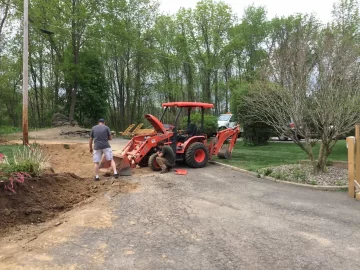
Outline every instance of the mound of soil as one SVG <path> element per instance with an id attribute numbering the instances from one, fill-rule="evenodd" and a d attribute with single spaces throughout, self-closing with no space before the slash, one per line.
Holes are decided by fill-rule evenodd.
<path id="1" fill-rule="evenodd" d="M 94 167 L 92 159 L 92 155 L 89 151 L 88 145 L 84 144 L 47 144 L 41 145 L 47 155 L 49 155 L 50 159 L 50 163 L 53 170 L 57 173 L 61 173 L 66 172 L 73 173 L 79 176 L 84 177 L 94 177 Z"/>
<path id="2" fill-rule="evenodd" d="M 49 162 L 51 166 L 55 173 L 62 173 L 66 172 L 73 173 L 79 176 L 84 177 L 94 177 L 94 167 L 92 157 L 92 155 L 89 151 L 88 144 L 73 143 L 53 144 L 48 143 L 46 144 L 41 144 L 44 151 L 50 158 Z M 154 172 L 148 167 L 145 168 L 137 169 L 132 169 L 132 175 L 135 176 L 147 174 Z M 100 172 L 100 177 L 103 178 L 106 176 L 108 176 L 107 173 Z"/>
<path id="3" fill-rule="evenodd" d="M 4 183 L 0 183 L 0 237 L 4 236 L 19 225 L 34 224 L 41 223 L 53 218 L 59 214 L 70 209 L 75 205 L 96 194 L 111 188 L 118 192 L 129 192 L 135 189 L 136 185 L 127 182 L 110 180 L 106 181 L 95 182 L 89 179 L 81 178 L 71 173 L 64 173 L 60 174 L 46 174 L 40 177 L 27 179 L 22 184 L 18 183 L 14 184 L 15 193 L 9 191 L 4 188 Z"/>

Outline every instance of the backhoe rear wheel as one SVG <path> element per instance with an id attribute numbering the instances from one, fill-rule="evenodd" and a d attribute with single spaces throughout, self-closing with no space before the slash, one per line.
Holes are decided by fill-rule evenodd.
<path id="1" fill-rule="evenodd" d="M 148 162 L 148 166 L 154 171 L 160 171 L 161 169 L 161 168 L 157 162 L 156 161 L 157 153 L 153 153 L 149 158 Z"/>
<path id="2" fill-rule="evenodd" d="M 209 157 L 209 153 L 207 148 L 204 144 L 197 142 L 196 142 L 189 146 L 189 147 L 186 152 L 185 156 L 185 160 L 187 164 L 191 167 L 196 168 L 200 168 L 206 166 Z"/>

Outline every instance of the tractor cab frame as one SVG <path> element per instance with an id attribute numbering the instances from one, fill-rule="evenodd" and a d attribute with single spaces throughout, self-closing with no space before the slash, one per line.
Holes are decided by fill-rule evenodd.
<path id="1" fill-rule="evenodd" d="M 175 154 L 182 149 L 184 143 L 191 138 L 196 137 L 196 142 L 201 140 L 206 141 L 207 137 L 204 131 L 204 120 L 205 110 L 214 108 L 213 104 L 196 102 L 168 102 L 161 105 L 166 109 L 164 109 L 159 122 L 163 122 L 165 116 L 169 111 L 170 108 L 177 108 L 174 124 L 171 126 L 173 134 L 170 144 Z M 192 110 L 200 107 L 201 113 L 201 117 L 200 128 L 197 127 L 196 124 L 191 122 L 191 114 Z M 184 110 L 187 112 L 187 127 L 185 131 L 179 132 L 178 126 L 179 124 L 179 119 Z M 177 154 L 177 160 L 182 160 L 183 158 L 182 154 Z"/>

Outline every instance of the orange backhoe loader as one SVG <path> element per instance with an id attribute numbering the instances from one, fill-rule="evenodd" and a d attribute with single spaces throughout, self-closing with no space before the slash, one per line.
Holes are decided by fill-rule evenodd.
<path id="1" fill-rule="evenodd" d="M 131 169 L 137 166 L 144 167 L 149 166 L 153 171 L 160 170 L 160 166 L 156 163 L 156 149 L 158 141 L 163 141 L 171 147 L 176 155 L 176 162 L 184 162 L 189 166 L 193 168 L 199 168 L 204 167 L 214 154 L 219 156 L 217 157 L 227 159 L 231 158 L 231 154 L 238 137 L 240 130 L 239 126 L 218 131 L 215 137 L 208 144 L 208 138 L 204 131 L 204 110 L 214 108 L 213 104 L 196 102 L 170 102 L 162 104 L 164 110 L 160 119 L 150 114 L 146 114 L 145 118 L 150 122 L 154 129 L 154 132 L 133 137 L 124 148 L 120 154 L 114 154 L 114 159 L 117 166 L 119 175 L 131 175 Z M 163 123 L 165 115 L 171 108 L 177 109 L 174 125 Z M 191 121 L 191 111 L 195 109 L 201 110 L 201 124 L 200 129 Z M 181 131 L 177 129 L 179 118 L 183 113 L 187 113 L 187 127 L 186 131 Z M 110 168 L 110 162 L 103 160 L 100 165 L 100 168 Z"/>

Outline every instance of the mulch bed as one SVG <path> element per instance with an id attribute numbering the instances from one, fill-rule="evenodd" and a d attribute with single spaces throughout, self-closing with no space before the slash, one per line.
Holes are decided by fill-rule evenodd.
<path id="1" fill-rule="evenodd" d="M 334 166 L 329 166 L 326 168 L 326 172 L 322 172 L 314 173 L 312 165 L 304 164 L 294 164 L 290 165 L 284 165 L 275 167 L 267 168 L 259 170 L 259 174 L 270 176 L 277 179 L 282 180 L 293 182 L 313 185 L 326 186 L 343 186 L 347 185 L 347 169 L 342 168 Z"/>

